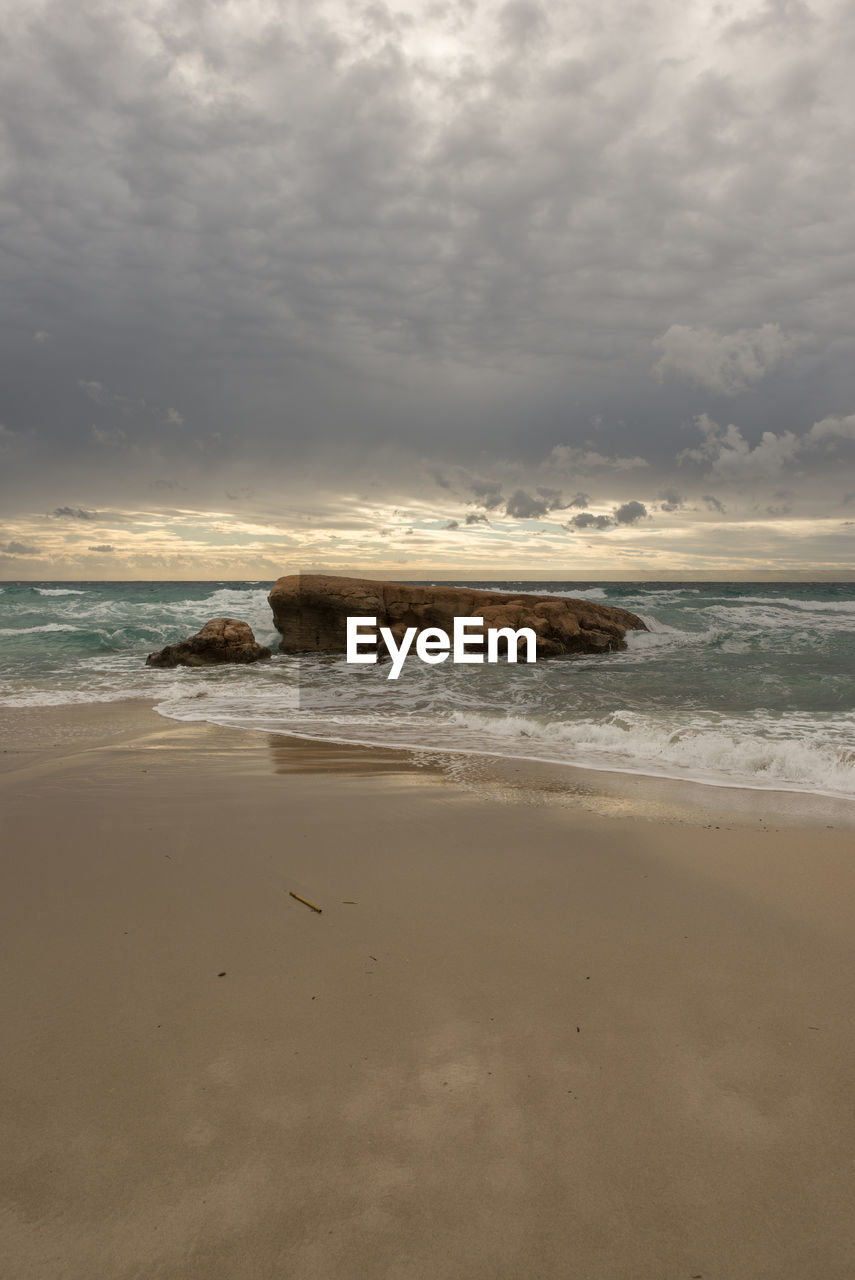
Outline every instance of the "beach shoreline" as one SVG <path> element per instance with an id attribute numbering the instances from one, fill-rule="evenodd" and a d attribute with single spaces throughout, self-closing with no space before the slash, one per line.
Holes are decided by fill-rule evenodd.
<path id="1" fill-rule="evenodd" d="M 721 791 L 643 779 L 610 787 L 599 773 L 567 785 L 568 769 L 339 745 L 169 720 L 140 702 L 1 713 L 0 793 L 8 837 L 2 867 L 6 1132 L 2 1181 L 8 1256 L 17 1277 L 230 1277 L 567 1277 L 848 1278 L 855 1241 L 848 1192 L 855 1133 L 847 1092 L 855 1040 L 849 1015 L 855 874 L 845 822 L 735 804 Z"/>
<path id="2" fill-rule="evenodd" d="M 154 699 L 133 698 L 38 707 L 0 707 L 0 727 L 5 745 L 0 752 L 0 773 L 17 766 L 22 758 L 48 751 L 63 754 L 151 735 L 170 736 L 162 722 L 175 727 L 175 742 L 185 728 L 188 742 L 207 732 L 238 751 L 280 751 L 294 760 L 311 761 L 310 772 L 372 771 L 371 761 L 387 761 L 386 773 L 416 769 L 440 774 L 446 781 L 489 799 L 514 796 L 521 801 L 584 808 L 594 812 L 704 825 L 711 821 L 733 824 L 791 826 L 807 829 L 855 829 L 855 799 L 796 789 L 678 778 L 635 770 L 580 765 L 506 753 L 390 743 L 383 745 L 346 738 L 330 738 L 289 731 L 276 732 L 223 725 L 205 719 L 191 720 L 162 712 Z"/>

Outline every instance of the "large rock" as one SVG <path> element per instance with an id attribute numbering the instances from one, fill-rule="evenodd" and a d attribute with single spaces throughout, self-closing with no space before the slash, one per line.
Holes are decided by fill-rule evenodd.
<path id="1" fill-rule="evenodd" d="M 223 617 L 211 619 L 197 634 L 180 642 L 167 646 L 160 651 L 148 655 L 146 665 L 154 667 L 197 666 L 231 663 L 246 664 L 271 657 L 271 650 L 257 643 L 251 628 L 246 622 Z"/>
<path id="2" fill-rule="evenodd" d="M 536 632 L 538 657 L 604 652 L 626 647 L 624 637 L 627 630 L 647 630 L 640 617 L 626 610 L 578 599 L 514 592 L 506 593 L 446 586 L 416 586 L 336 576 L 302 574 L 280 577 L 269 594 L 275 626 L 281 634 L 280 651 L 291 654 L 320 652 L 345 653 L 347 616 L 377 617 L 377 626 L 388 626 L 399 643 L 407 627 L 439 627 L 451 633 L 454 616 L 484 617 L 484 627 L 530 627 Z"/>

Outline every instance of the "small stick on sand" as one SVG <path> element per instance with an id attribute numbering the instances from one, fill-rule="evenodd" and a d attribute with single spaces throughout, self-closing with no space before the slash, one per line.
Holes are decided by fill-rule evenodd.
<path id="1" fill-rule="evenodd" d="M 290 890 L 289 892 L 290 896 L 294 898 L 318 913 L 322 913 L 322 909 L 316 906 L 304 898 Z"/>

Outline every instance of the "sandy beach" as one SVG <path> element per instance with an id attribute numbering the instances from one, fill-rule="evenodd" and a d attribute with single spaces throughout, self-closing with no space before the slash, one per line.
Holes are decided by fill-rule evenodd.
<path id="1" fill-rule="evenodd" d="M 855 874 L 850 806 L 651 783 L 601 778 L 570 785 L 568 771 L 471 764 L 445 770 L 423 758 L 170 722 L 140 703 L 3 713 L 2 796 L 2 1231 L 7 1274 L 19 1280 L 268 1280 L 482 1280 L 692 1280 L 850 1280 L 855 1252 L 852 1199 L 855 1117 L 852 1101 Z"/>

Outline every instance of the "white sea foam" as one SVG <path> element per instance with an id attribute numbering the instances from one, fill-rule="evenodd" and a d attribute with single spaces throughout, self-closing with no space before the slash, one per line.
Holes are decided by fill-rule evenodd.
<path id="1" fill-rule="evenodd" d="M 811 741 L 800 736 L 807 726 L 816 729 L 815 717 L 796 717 L 787 722 L 768 718 L 683 723 L 659 721 L 629 711 L 614 714 L 604 721 L 554 722 L 545 723 L 521 716 L 500 717 L 458 712 L 451 717 L 458 728 L 498 747 L 498 754 L 518 754 L 581 766 L 661 775 L 717 784 L 816 791 L 834 795 L 855 796 L 855 720 L 844 716 L 838 725 L 824 724 L 824 733 Z"/>
<path id="2" fill-rule="evenodd" d="M 55 707 L 71 705 L 84 705 L 152 697 L 150 691 L 131 690 L 83 691 L 55 688 L 50 690 L 32 690 L 15 695 L 11 694 L 0 696 L 0 705 L 11 708 L 42 707 Z"/>
<path id="3" fill-rule="evenodd" d="M 121 599 L 99 599 L 88 602 L 84 609 L 76 608 L 73 615 L 76 620 L 117 627 L 149 628 L 159 636 L 182 638 L 190 631 L 197 629 L 210 619 L 217 616 L 236 617 L 249 623 L 257 636 L 275 633 L 270 610 L 264 591 L 249 591 L 223 588 L 212 592 L 208 596 L 170 601 L 139 599 L 131 607 Z"/>
<path id="4" fill-rule="evenodd" d="M 760 604 L 769 605 L 784 609 L 793 609 L 812 612 L 839 613 L 855 615 L 855 601 L 829 601 L 807 600 L 785 597 L 767 597 L 739 596 L 733 604 Z"/>
<path id="5" fill-rule="evenodd" d="M 374 712 L 368 703 L 338 712 L 331 703 L 315 712 L 306 707 L 297 682 L 289 688 L 258 687 L 249 699 L 245 691 L 211 687 L 208 698 L 190 700 L 181 694 L 160 701 L 156 710 L 173 719 L 213 722 L 225 726 L 367 744 L 499 755 L 567 764 L 585 768 L 686 779 L 713 785 L 792 790 L 855 798 L 855 717 L 848 715 L 826 718 L 809 714 L 778 717 L 764 713 L 736 719 L 715 714 L 653 717 L 625 709 L 598 720 L 543 720 L 524 713 L 501 715 L 465 709 L 439 715 L 426 708 L 391 718 L 387 712 Z"/>
<path id="6" fill-rule="evenodd" d="M 809 637 L 809 632 L 831 635 L 852 630 L 852 622 L 855 617 L 855 608 L 828 610 L 818 606 L 811 610 L 802 608 L 794 613 L 788 606 L 779 606 L 773 602 L 762 602 L 758 600 L 749 609 L 740 604 L 710 605 L 698 612 L 715 619 L 729 630 L 756 637 L 763 633 L 781 638 L 790 637 L 795 641 L 802 642 Z"/>
<path id="7" fill-rule="evenodd" d="M 181 700 L 188 701 L 198 696 L 194 691 L 182 688 L 178 682 L 173 682 L 166 688 L 147 679 L 148 673 L 143 671 L 134 683 L 124 682 L 119 686 L 108 680 L 90 684 L 86 689 L 57 686 L 46 689 L 32 688 L 6 692 L 0 695 L 0 706 L 13 708 L 74 706 L 128 700 L 145 700 L 150 703 L 156 698 L 166 695 L 174 698 L 176 707 Z"/>
<path id="8" fill-rule="evenodd" d="M 623 594 L 619 606 L 637 611 L 641 607 L 654 601 L 657 606 L 683 603 L 686 596 L 701 594 L 697 590 L 691 591 L 685 589 L 658 589 L 641 592 L 630 590 Z M 612 599 L 612 604 L 619 603 Z"/>
<path id="9" fill-rule="evenodd" d="M 475 590 L 500 594 L 525 596 L 530 595 L 547 595 L 559 598 L 599 600 L 604 600 L 608 597 L 605 589 L 597 587 L 568 590 L 550 587 L 546 588 L 528 584 L 524 585 L 478 585 L 470 583 L 457 583 L 452 584 L 470 590 Z"/>
<path id="10" fill-rule="evenodd" d="M 721 628 L 714 626 L 694 631 L 686 630 L 663 623 L 651 615 L 638 614 L 647 627 L 647 631 L 627 631 L 625 637 L 627 648 L 630 652 L 641 652 L 672 647 L 707 645 L 715 642 L 723 634 Z"/>
<path id="11" fill-rule="evenodd" d="M 42 596 L 53 597 L 75 595 L 86 595 L 85 591 L 79 589 L 61 588 L 47 588 L 35 587 L 34 590 Z"/>
<path id="12" fill-rule="evenodd" d="M 80 628 L 69 624 L 50 623 L 30 627 L 16 628 L 0 628 L 0 634 L 9 635 L 19 635 L 43 632 L 45 633 L 54 632 L 75 632 L 80 630 Z"/>
<path id="13" fill-rule="evenodd" d="M 518 594 L 531 595 L 547 595 L 559 598 L 577 599 L 595 601 L 602 601 L 607 599 L 607 591 L 603 588 L 594 587 L 567 590 L 557 589 L 520 590 Z"/>

